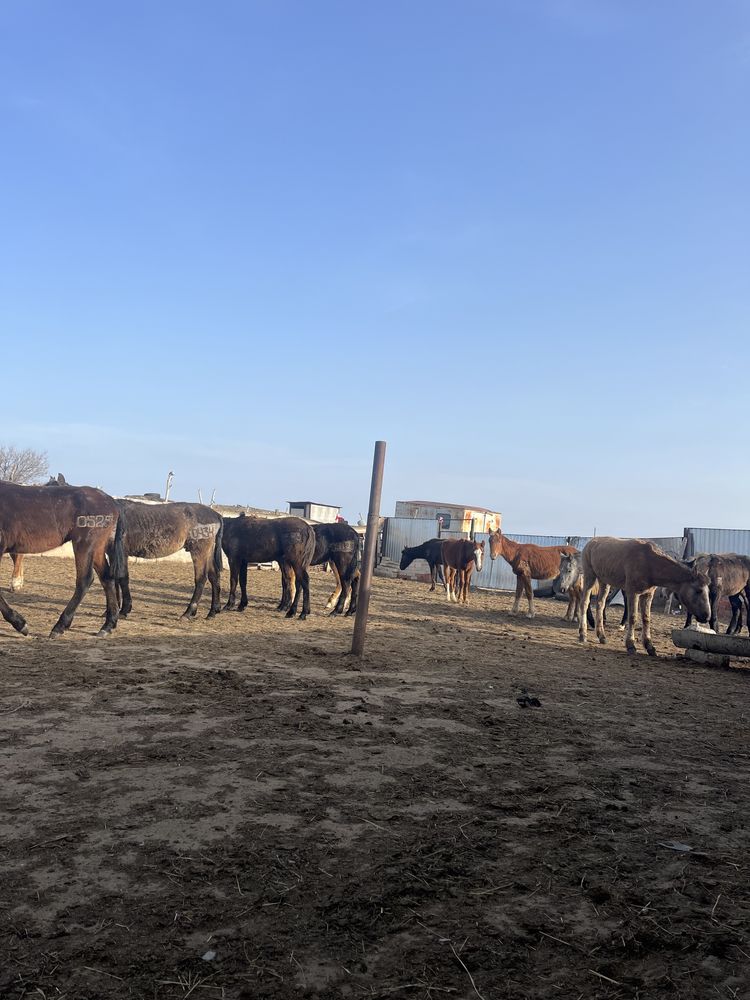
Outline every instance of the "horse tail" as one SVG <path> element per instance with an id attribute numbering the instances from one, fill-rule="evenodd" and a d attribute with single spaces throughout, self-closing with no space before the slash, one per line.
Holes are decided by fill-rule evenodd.
<path id="1" fill-rule="evenodd" d="M 223 538 L 223 531 L 224 525 L 223 518 L 220 517 L 219 527 L 215 538 L 215 542 L 213 558 L 214 558 L 214 568 L 217 574 L 220 574 L 223 568 L 222 542 Z"/>
<path id="2" fill-rule="evenodd" d="M 122 511 L 120 511 L 117 522 L 115 534 L 114 538 L 108 550 L 108 556 L 111 575 L 113 579 L 118 580 L 127 576 L 127 557 L 125 553 L 124 540 L 124 516 Z"/>

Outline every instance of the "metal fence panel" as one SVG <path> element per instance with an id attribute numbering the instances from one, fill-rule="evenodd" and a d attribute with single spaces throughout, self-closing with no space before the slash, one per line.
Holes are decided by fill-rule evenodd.
<path id="1" fill-rule="evenodd" d="M 419 545 L 437 535 L 437 523 L 432 519 L 421 519 L 402 517 L 389 517 L 385 519 L 382 556 L 398 563 L 401 558 L 402 549 L 407 546 L 411 547 Z"/>
<path id="2" fill-rule="evenodd" d="M 686 556 L 691 556 L 702 552 L 711 553 L 722 553 L 733 552 L 744 555 L 750 555 L 750 530 L 742 529 L 730 529 L 698 528 L 690 527 L 685 529 L 685 534 L 687 541 Z"/>

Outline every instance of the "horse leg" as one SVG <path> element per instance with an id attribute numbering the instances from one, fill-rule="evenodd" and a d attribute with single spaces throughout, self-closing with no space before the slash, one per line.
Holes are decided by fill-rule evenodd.
<path id="1" fill-rule="evenodd" d="M 610 587 L 608 584 L 604 584 L 600 582 L 598 595 L 597 598 L 595 619 L 596 623 L 596 634 L 598 639 L 601 644 L 606 644 L 607 640 L 604 623 L 604 609 L 606 604 L 606 600 Z"/>
<path id="2" fill-rule="evenodd" d="M 522 594 L 524 589 L 524 582 L 520 573 L 516 572 L 516 590 L 514 603 L 510 613 L 514 615 L 518 613 Z"/>
<path id="3" fill-rule="evenodd" d="M 624 631 L 626 627 L 628 618 L 628 597 L 625 591 L 626 590 L 622 590 L 623 598 L 623 612 L 619 628 L 620 631 Z"/>
<path id="4" fill-rule="evenodd" d="M 578 606 L 581 596 L 580 591 L 576 591 L 573 586 L 568 589 L 568 604 L 564 618 L 565 621 L 569 622 L 577 619 L 578 613 Z"/>
<path id="5" fill-rule="evenodd" d="M 286 614 L 286 618 L 292 618 L 296 616 L 300 595 L 303 594 L 303 608 L 300 616 L 300 620 L 304 620 L 309 613 L 310 609 L 309 582 L 309 573 L 305 567 L 294 568 L 294 573 L 296 581 L 295 593 L 290 607 Z"/>
<path id="6" fill-rule="evenodd" d="M 347 617 L 355 614 L 357 609 L 358 595 L 360 579 L 360 572 L 356 571 L 354 577 L 351 582 L 351 594 L 349 608 L 346 613 Z"/>
<path id="7" fill-rule="evenodd" d="M 528 611 L 526 617 L 532 620 L 535 616 L 535 611 L 533 589 L 530 577 L 524 574 L 523 581 L 525 595 L 528 601 Z"/>
<path id="8" fill-rule="evenodd" d="M 194 568 L 194 576 L 195 582 L 194 591 L 187 608 L 181 618 L 192 618 L 196 617 L 198 604 L 202 595 L 208 575 L 206 554 L 202 551 L 194 550 L 191 552 Z"/>
<path id="9" fill-rule="evenodd" d="M 23 554 L 14 553 L 11 557 L 13 565 L 13 569 L 10 584 L 10 588 L 13 593 L 22 589 L 24 584 Z"/>
<path id="10" fill-rule="evenodd" d="M 221 600 L 220 577 L 213 563 L 213 558 L 211 555 L 208 565 L 208 577 L 211 588 L 211 606 L 206 618 L 211 618 L 217 615 L 221 612 Z"/>
<path id="11" fill-rule="evenodd" d="M 7 622 L 15 629 L 23 635 L 29 635 L 28 627 L 24 617 L 11 608 L 0 592 L 0 613 Z M 4 552 L 0 547 L 0 560 Z"/>
<path id="12" fill-rule="evenodd" d="M 230 585 L 228 597 L 224 610 L 233 610 L 236 603 L 236 591 L 238 580 L 238 565 L 235 559 L 229 559 L 230 579 Z"/>
<path id="13" fill-rule="evenodd" d="M 719 631 L 719 600 L 720 596 L 718 587 L 708 587 L 708 599 L 711 606 L 711 616 L 708 620 L 708 627 L 713 629 L 715 633 Z"/>
<path id="14" fill-rule="evenodd" d="M 94 559 L 93 548 L 91 542 L 79 542 L 74 548 L 74 554 L 76 570 L 76 584 L 73 596 L 57 621 L 50 634 L 50 638 L 55 638 L 63 634 L 70 626 L 75 613 L 93 580 L 94 574 L 93 563 Z"/>
<path id="15" fill-rule="evenodd" d="M 643 632 L 643 644 L 649 656 L 656 656 L 656 651 L 651 639 L 650 629 L 651 623 L 651 607 L 655 591 L 652 589 L 641 596 L 641 612 Z"/>
<path id="16" fill-rule="evenodd" d="M 335 588 L 328 600 L 324 609 L 329 610 L 333 609 L 332 614 L 340 614 L 343 609 L 343 602 L 340 600 L 343 594 L 345 602 L 345 598 L 342 575 L 337 564 L 334 560 L 331 564 L 333 568 L 336 584 Z"/>
<path id="17" fill-rule="evenodd" d="M 582 595 L 579 607 L 579 642 L 583 643 L 587 643 L 587 631 L 589 610 L 589 606 L 592 593 L 597 581 L 594 576 L 589 579 L 584 578 L 582 585 Z"/>
<path id="18" fill-rule="evenodd" d="M 638 609 L 639 594 L 630 589 L 625 593 L 627 605 L 627 617 L 625 643 L 626 647 L 626 652 L 630 655 L 636 655 L 635 638 L 635 628 Z"/>
<path id="19" fill-rule="evenodd" d="M 118 601 L 119 613 L 120 617 L 126 618 L 130 613 L 132 609 L 132 599 L 129 584 L 129 568 L 126 561 L 125 574 L 115 581 L 116 595 Z"/>
<path id="20" fill-rule="evenodd" d="M 281 563 L 280 567 L 282 578 L 282 593 L 280 601 L 277 607 L 277 611 L 286 611 L 291 606 L 296 589 L 296 582 L 294 568 L 287 564 Z"/>
<path id="21" fill-rule="evenodd" d="M 430 592 L 434 592 L 436 588 L 437 568 L 437 563 L 429 561 L 431 581 Z"/>
<path id="22" fill-rule="evenodd" d="M 117 594 L 116 582 L 111 572 L 110 566 L 105 556 L 105 549 L 94 554 L 93 567 L 105 592 L 106 608 L 105 621 L 98 634 L 100 636 L 108 636 L 116 627 L 120 612 Z"/>
<path id="23" fill-rule="evenodd" d="M 237 611 L 241 612 L 244 611 L 248 604 L 247 589 L 247 572 L 248 564 L 246 559 L 242 559 L 240 562 L 238 572 L 238 576 L 240 588 L 240 600 Z"/>

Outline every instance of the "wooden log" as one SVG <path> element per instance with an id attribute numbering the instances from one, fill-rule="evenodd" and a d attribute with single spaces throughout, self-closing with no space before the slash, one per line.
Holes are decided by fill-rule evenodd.
<path id="1" fill-rule="evenodd" d="M 716 667 L 728 667 L 730 664 L 730 656 L 721 654 L 708 652 L 697 649 L 687 648 L 684 652 L 684 656 L 692 661 Z"/>
<path id="2" fill-rule="evenodd" d="M 691 649 L 700 649 L 717 654 L 750 657 L 750 638 L 733 635 L 717 634 L 689 629 L 672 629 L 672 638 L 675 645 L 682 648 Z"/>

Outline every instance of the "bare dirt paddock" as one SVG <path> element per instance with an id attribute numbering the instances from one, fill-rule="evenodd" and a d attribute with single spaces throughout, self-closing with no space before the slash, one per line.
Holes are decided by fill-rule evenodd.
<path id="1" fill-rule="evenodd" d="M 183 625 L 178 619 L 190 593 L 190 566 L 168 563 L 133 567 L 134 615 L 109 639 L 95 639 L 104 597 L 95 584 L 68 636 L 56 642 L 0 630 L 0 995 L 4 998 L 182 998 L 341 997 L 567 998 L 750 997 L 750 890 L 748 886 L 748 675 L 687 666 L 673 656 L 666 618 L 655 615 L 655 641 L 662 660 L 626 656 L 616 628 L 608 647 L 580 646 L 559 602 L 540 601 L 536 620 L 509 618 L 510 597 L 474 593 L 468 609 L 454 607 L 421 584 L 376 580 L 367 656 L 360 666 L 346 656 L 353 622 L 325 619 L 321 611 L 332 578 L 314 573 L 313 617 L 304 623 L 286 621 L 273 610 L 280 584 L 277 573 L 252 572 L 249 610 Z M 14 598 L 37 636 L 45 636 L 73 590 L 71 561 L 28 559 L 26 591 Z M 523 687 L 542 701 L 541 708 L 520 708 L 516 700 Z"/>

